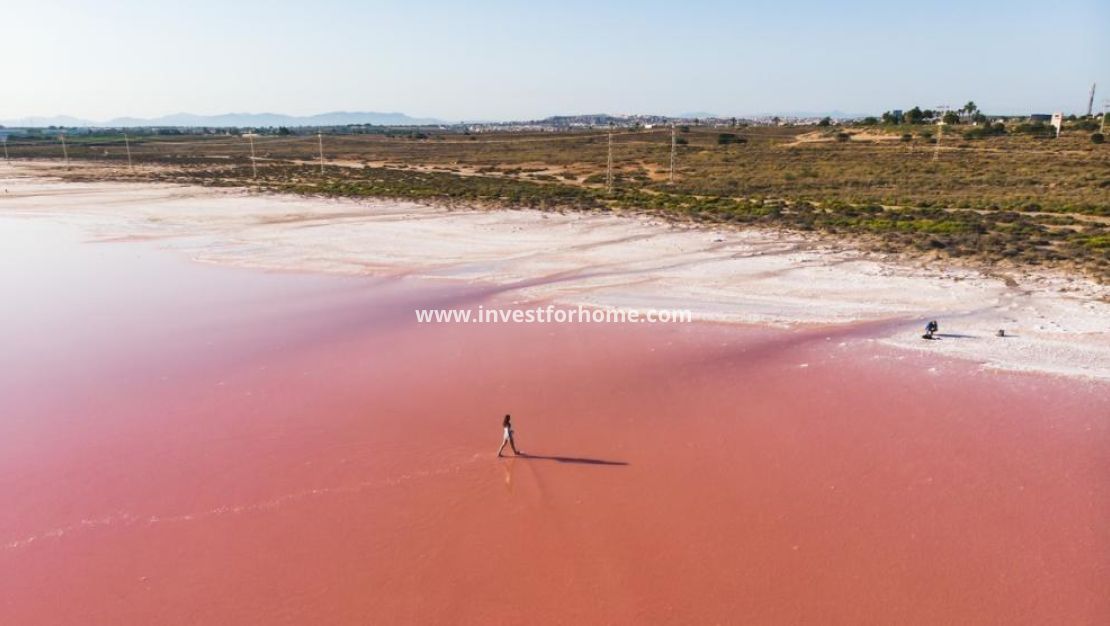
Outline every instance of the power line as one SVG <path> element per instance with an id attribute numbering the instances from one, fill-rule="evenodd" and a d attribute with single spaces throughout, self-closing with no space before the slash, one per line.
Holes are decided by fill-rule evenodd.
<path id="1" fill-rule="evenodd" d="M 530 143 L 587 140 L 603 137 L 603 133 L 576 133 L 572 132 L 537 136 L 530 135 L 505 139 L 451 140 L 442 140 L 419 142 L 410 139 L 372 134 L 328 135 L 333 139 L 355 143 L 438 146 L 443 145 L 457 145 L 461 146 L 472 145 Z M 170 140 L 152 139 L 145 144 L 151 146 L 211 146 L 236 144 L 235 140 L 206 139 L 188 140 Z M 312 141 L 310 135 L 286 138 L 257 135 L 260 145 L 272 145 Z M 642 135 L 658 135 L 661 131 L 657 129 L 636 130 L 624 129 L 619 133 L 623 136 Z"/>
<path id="2" fill-rule="evenodd" d="M 128 166 L 129 170 L 133 171 L 132 157 L 129 143 L 129 139 L 127 133 L 123 133 L 124 138 L 127 156 Z"/>
<path id="3" fill-rule="evenodd" d="M 608 147 L 607 166 L 606 187 L 607 193 L 612 193 L 613 187 L 613 175 L 612 168 L 613 164 L 612 145 L 612 131 L 610 130 L 608 134 Z"/>
<path id="4" fill-rule="evenodd" d="M 601 133 L 567 133 L 557 135 L 524 137 L 493 140 L 457 141 L 452 140 L 415 143 L 411 140 L 395 138 L 383 138 L 379 135 L 328 135 L 333 139 L 361 144 L 418 145 L 431 147 L 446 145 L 460 146 L 498 144 L 525 144 L 570 141 L 589 141 L 603 137 Z M 165 140 L 157 137 L 139 138 L 132 152 L 149 153 L 165 152 L 180 148 L 187 152 L 202 151 L 209 148 L 232 147 L 237 146 L 240 138 L 224 139 L 208 139 L 198 135 L 195 139 L 181 140 Z M 263 147 L 296 145 L 309 149 L 310 135 L 285 138 L 260 135 L 255 135 L 258 145 Z M 619 135 L 626 138 L 623 143 L 653 145 L 654 141 L 637 141 L 634 136 L 659 136 L 666 129 L 653 129 L 641 130 L 621 129 Z M 10 142 L 11 146 L 38 147 L 61 144 L 59 139 L 51 141 L 38 141 Z"/>
<path id="5" fill-rule="evenodd" d="M 944 126 L 945 124 L 944 117 L 950 108 L 948 105 L 938 105 L 937 110 L 940 116 L 937 126 L 938 130 L 934 153 L 933 157 L 933 161 L 937 161 L 939 157 Z"/>
<path id="6" fill-rule="evenodd" d="M 673 185 L 674 181 L 674 176 L 676 153 L 676 128 L 674 123 L 672 121 L 671 128 L 671 139 L 670 160 L 669 183 Z"/>
<path id="7" fill-rule="evenodd" d="M 182 140 L 164 140 L 156 138 L 151 138 L 144 142 L 144 145 L 155 147 L 170 146 L 204 147 L 219 146 L 235 146 L 242 145 L 237 142 L 240 137 L 229 139 L 206 139 L 197 137 L 196 139 Z M 311 136 L 305 136 L 285 139 L 281 138 L 266 138 L 265 136 L 254 134 L 254 136 L 259 138 L 261 144 L 269 145 L 290 143 L 305 142 L 311 141 Z M 254 133 L 244 133 L 243 137 Z"/>
<path id="8" fill-rule="evenodd" d="M 250 147 L 251 156 L 250 157 L 252 168 L 253 178 L 257 178 L 257 166 L 253 138 L 253 134 L 248 134 L 247 136 Z"/>

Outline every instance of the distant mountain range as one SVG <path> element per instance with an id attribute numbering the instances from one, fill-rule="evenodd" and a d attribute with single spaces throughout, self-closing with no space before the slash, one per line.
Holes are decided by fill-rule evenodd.
<path id="1" fill-rule="evenodd" d="M 181 113 L 152 118 L 139 118 L 125 117 L 102 121 L 87 120 L 64 115 L 45 117 L 28 117 L 10 120 L 0 120 L 0 125 L 11 127 L 45 127 L 49 126 L 72 127 L 257 127 L 337 126 L 360 124 L 368 124 L 386 126 L 432 125 L 443 122 L 429 118 L 415 118 L 399 112 L 331 112 L 310 116 L 297 116 L 269 113 L 232 113 L 216 115 L 200 115 Z"/>

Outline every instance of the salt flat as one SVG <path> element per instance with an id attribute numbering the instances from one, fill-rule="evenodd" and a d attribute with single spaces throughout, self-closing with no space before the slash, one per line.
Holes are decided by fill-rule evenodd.
<path id="1" fill-rule="evenodd" d="M 66 182 L 48 176 L 48 167 L 21 163 L 2 170 L 0 212 L 30 216 L 45 215 L 81 225 L 92 239 L 155 238 L 199 261 L 268 269 L 350 274 L 412 275 L 429 278 L 487 282 L 500 287 L 511 300 L 639 309 L 686 308 L 700 319 L 782 326 L 832 324 L 863 320 L 901 320 L 876 331 L 874 341 L 974 361 L 985 366 L 1110 380 L 1110 288 L 1080 277 L 1029 271 L 1004 277 L 938 261 L 924 262 L 866 254 L 831 241 L 764 230 L 737 230 L 674 224 L 636 215 L 444 208 L 407 202 L 282 196 L 231 190 L 144 183 Z M 922 342 L 919 331 L 928 318 L 941 321 L 941 341 Z"/>

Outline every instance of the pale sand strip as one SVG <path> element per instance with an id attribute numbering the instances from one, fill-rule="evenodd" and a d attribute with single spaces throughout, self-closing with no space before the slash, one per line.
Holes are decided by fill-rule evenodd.
<path id="1" fill-rule="evenodd" d="M 880 258 L 797 236 L 765 231 L 679 226 L 644 217 L 530 211 L 450 210 L 404 202 L 321 199 L 144 183 L 72 183 L 44 177 L 35 165 L 0 167 L 0 215 L 45 215 L 82 226 L 94 239 L 158 238 L 198 260 L 259 268 L 353 274 L 405 275 L 483 281 L 508 287 L 506 296 L 516 301 L 549 300 L 562 304 L 610 307 L 691 309 L 698 318 L 779 325 L 838 323 L 900 317 L 907 321 L 876 338 L 889 344 L 968 359 L 996 368 L 1045 372 L 1110 380 L 1110 288 L 1078 277 L 1024 273 L 1012 287 L 999 278 L 933 261 L 930 265 Z M 941 333 L 955 335 L 931 343 L 920 339 L 921 326 L 932 317 L 941 320 Z M 1001 327 L 1010 337 L 994 337 Z"/>

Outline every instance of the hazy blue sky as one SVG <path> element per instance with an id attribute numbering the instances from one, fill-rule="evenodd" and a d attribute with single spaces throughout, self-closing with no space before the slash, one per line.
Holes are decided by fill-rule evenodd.
<path id="1" fill-rule="evenodd" d="M 1097 103 L 1110 96 L 1110 0 L 919 2 L 782 0 L 775 2 L 656 1 L 624 2 L 387 1 L 85 0 L 2 0 L 0 119 L 36 115 L 66 114 L 95 119 L 175 113 L 269 112 L 308 114 L 336 110 L 396 111 L 445 119 L 523 119 L 562 113 L 679 113 L 705 110 L 723 115 L 826 110 L 867 113 L 912 105 L 961 104 L 972 98 L 987 112 L 1081 111 L 1092 80 L 1101 84 Z"/>

